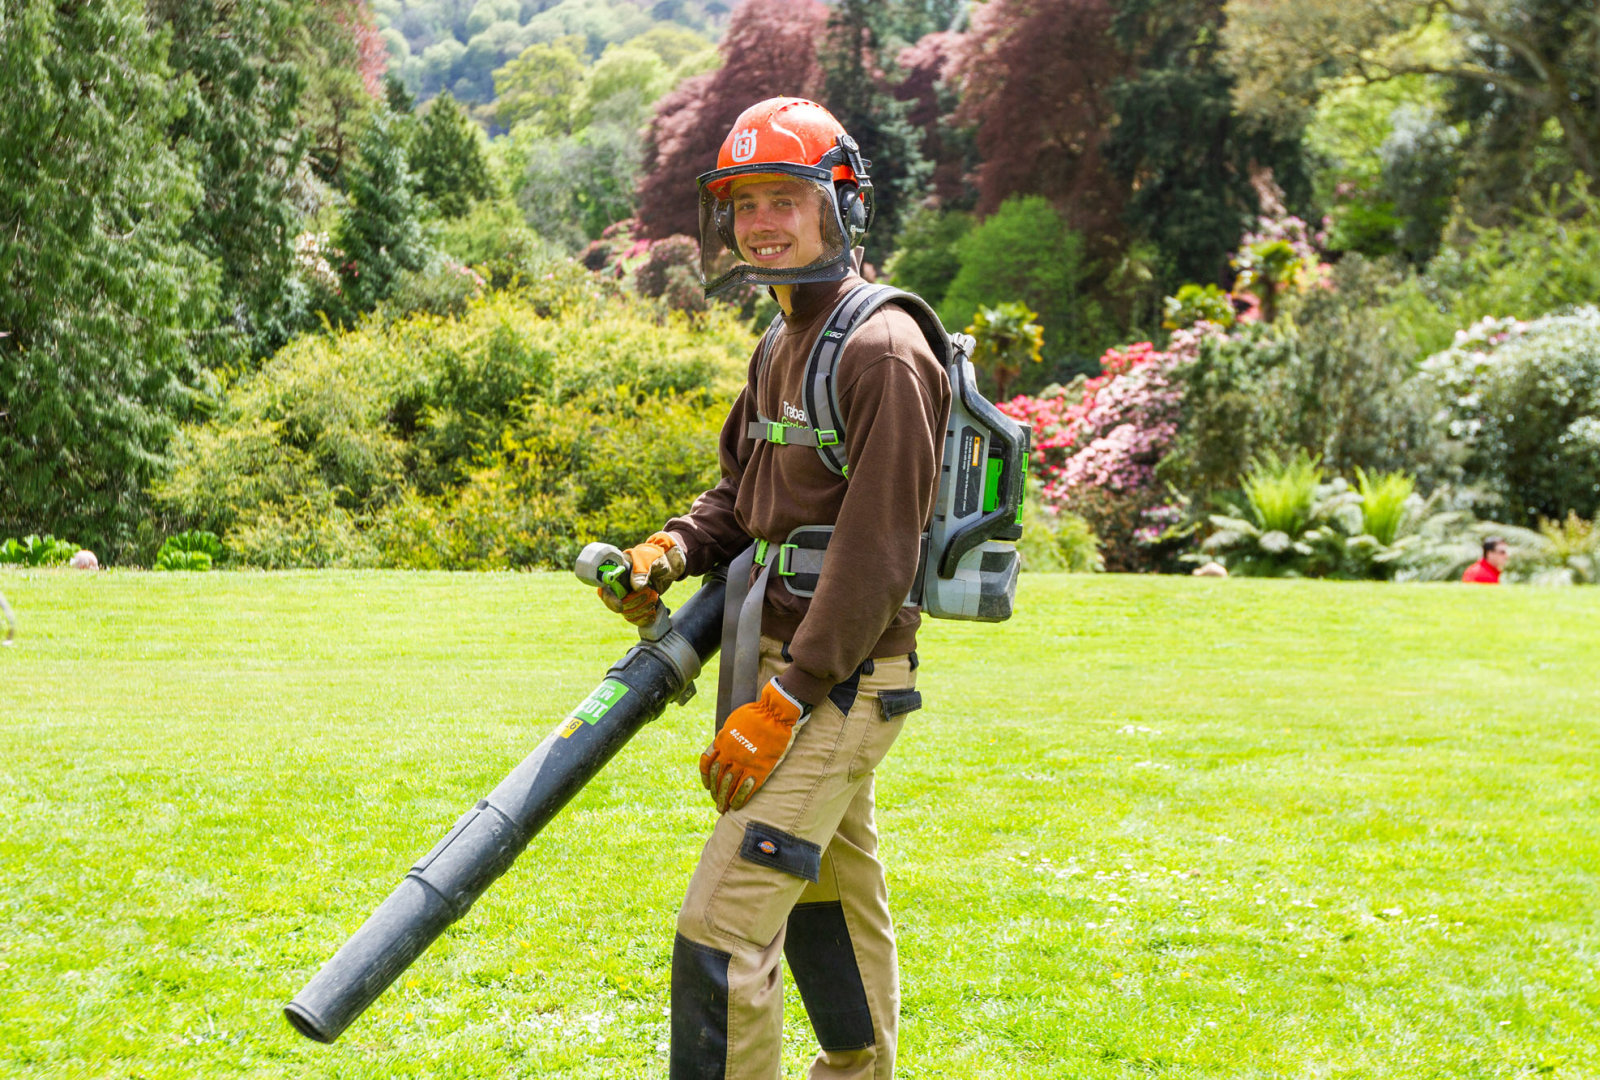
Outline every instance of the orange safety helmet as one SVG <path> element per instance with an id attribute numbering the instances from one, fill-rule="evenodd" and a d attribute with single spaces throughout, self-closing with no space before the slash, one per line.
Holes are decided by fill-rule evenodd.
<path id="1" fill-rule="evenodd" d="M 747 108 L 736 121 L 719 149 L 717 167 L 699 176 L 701 231 L 701 277 L 708 296 L 745 282 L 771 285 L 842 279 L 850 272 L 852 250 L 870 227 L 874 214 L 874 196 L 866 162 L 853 138 L 825 107 L 803 98 L 774 97 Z M 824 256 L 804 267 L 772 269 L 751 265 L 740 252 L 733 231 L 731 187 L 737 176 L 782 175 L 810 182 L 823 193 L 828 211 L 823 222 Z"/>

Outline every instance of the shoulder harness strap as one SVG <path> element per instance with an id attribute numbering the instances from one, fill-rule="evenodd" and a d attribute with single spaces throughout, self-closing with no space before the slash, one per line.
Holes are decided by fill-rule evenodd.
<path id="1" fill-rule="evenodd" d="M 752 395 L 756 394 L 770 364 L 771 354 L 777 334 L 783 323 L 783 316 L 781 310 L 768 326 L 758 344 L 757 360 L 753 378 L 749 384 Z M 752 402 L 759 416 L 760 407 L 758 399 Z"/>

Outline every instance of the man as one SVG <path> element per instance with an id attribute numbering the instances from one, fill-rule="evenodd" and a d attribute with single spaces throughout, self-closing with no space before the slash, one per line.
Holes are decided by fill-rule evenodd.
<path id="1" fill-rule="evenodd" d="M 1509 548 L 1505 540 L 1498 536 L 1489 536 L 1484 539 L 1482 546 L 1482 559 L 1467 568 L 1462 577 L 1463 583 L 1498 584 L 1503 570 L 1509 561 Z"/>
<path id="2" fill-rule="evenodd" d="M 840 430 L 813 426 L 803 382 L 809 354 L 835 306 L 861 283 L 851 251 L 871 220 L 871 184 L 855 145 L 828 111 L 810 101 L 777 97 L 745 110 L 723 143 L 716 169 L 700 177 L 702 276 L 709 295 L 749 282 L 767 285 L 783 312 L 751 360 L 748 380 L 723 427 L 720 445 L 721 481 L 660 532 L 631 549 L 634 593 L 621 602 L 602 591 L 607 604 L 638 623 L 652 618 L 658 589 L 735 559 L 729 591 L 751 587 L 760 604 L 759 666 L 751 687 L 733 687 L 733 707 L 700 760 L 701 777 L 720 814 L 687 890 L 673 946 L 671 1080 L 776 1080 L 781 1064 L 782 987 L 780 953 L 786 955 L 820 1045 L 810 1077 L 887 1079 L 893 1074 L 899 997 L 896 952 L 873 816 L 873 774 L 914 706 L 916 609 L 904 605 L 918 567 L 922 533 L 931 522 L 951 393 L 947 378 L 913 317 L 894 305 L 883 306 L 850 333 L 834 371 Z M 833 526 L 825 562 L 810 596 L 797 595 L 771 569 L 771 556 L 798 526 Z M 836 437 L 846 465 L 836 474 L 818 452 Z M 723 672 L 738 675 L 725 643 Z"/>

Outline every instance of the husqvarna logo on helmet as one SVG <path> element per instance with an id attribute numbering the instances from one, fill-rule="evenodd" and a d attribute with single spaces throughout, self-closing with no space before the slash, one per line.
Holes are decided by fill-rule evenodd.
<path id="1" fill-rule="evenodd" d="M 751 160 L 755 155 L 757 143 L 757 129 L 751 128 L 734 133 L 731 148 L 731 157 L 734 162 L 741 163 Z"/>

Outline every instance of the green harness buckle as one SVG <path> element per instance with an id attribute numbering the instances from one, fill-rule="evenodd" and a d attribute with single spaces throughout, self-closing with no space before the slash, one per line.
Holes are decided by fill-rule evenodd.
<path id="1" fill-rule="evenodd" d="M 777 573 L 782 577 L 794 576 L 795 572 L 791 567 L 791 554 L 798 549 L 798 545 L 793 543 L 784 543 L 779 546 L 777 563 L 775 568 Z"/>
<path id="2" fill-rule="evenodd" d="M 786 425 L 781 422 L 773 421 L 769 421 L 767 425 L 767 440 L 778 445 L 786 445 L 785 430 Z"/>
<path id="3" fill-rule="evenodd" d="M 818 446 L 833 446 L 839 443 L 838 431 L 835 429 L 821 429 L 816 432 L 818 444 Z"/>
<path id="4" fill-rule="evenodd" d="M 767 562 L 767 555 L 769 546 L 769 542 L 764 539 L 757 539 L 755 543 L 756 551 L 755 549 L 754 564 L 758 566 L 765 566 Z"/>

